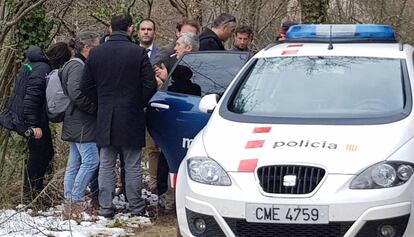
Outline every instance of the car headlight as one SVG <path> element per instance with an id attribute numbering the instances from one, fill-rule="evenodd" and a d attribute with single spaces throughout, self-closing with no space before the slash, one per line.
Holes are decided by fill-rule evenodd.
<path id="1" fill-rule="evenodd" d="M 225 170 L 215 161 L 207 157 L 194 157 L 187 159 L 188 176 L 194 181 L 205 184 L 223 186 L 230 186 L 231 182 L 230 178 Z"/>
<path id="2" fill-rule="evenodd" d="M 350 189 L 375 189 L 393 187 L 401 185 L 408 181 L 410 179 L 414 172 L 413 164 L 408 163 L 404 162 L 397 162 L 394 161 L 390 162 L 385 162 L 376 164 L 372 166 L 365 170 L 354 178 L 350 185 Z"/>

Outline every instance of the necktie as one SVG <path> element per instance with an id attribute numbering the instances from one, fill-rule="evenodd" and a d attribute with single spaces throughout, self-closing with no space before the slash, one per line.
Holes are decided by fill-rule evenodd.
<path id="1" fill-rule="evenodd" d="M 151 52 L 151 49 L 146 49 L 147 54 L 150 59 Z"/>

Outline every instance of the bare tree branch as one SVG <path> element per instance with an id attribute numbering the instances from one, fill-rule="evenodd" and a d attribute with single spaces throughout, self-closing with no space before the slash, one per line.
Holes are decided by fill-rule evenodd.
<path id="1" fill-rule="evenodd" d="M 97 22 L 101 23 L 107 27 L 108 27 L 111 25 L 109 24 L 105 21 L 99 18 L 92 13 L 89 15 L 93 18 L 97 20 Z"/>
<path id="2" fill-rule="evenodd" d="M 188 17 L 188 10 L 186 4 L 183 2 L 180 3 L 176 0 L 169 0 L 170 3 L 179 13 L 181 15 L 184 17 Z"/>
<path id="3" fill-rule="evenodd" d="M 74 1 L 75 0 L 70 0 L 70 1 L 64 9 L 63 12 L 62 16 L 58 16 L 59 20 L 60 20 L 59 23 L 58 27 L 56 31 L 52 36 L 51 38 L 50 36 L 50 42 L 47 44 L 50 45 L 52 41 L 60 31 L 62 25 L 65 24 L 63 19 L 66 15 L 69 9 L 72 5 Z M 70 33 L 74 34 L 73 30 L 72 32 L 71 30 Z"/>
<path id="4" fill-rule="evenodd" d="M 129 13 L 134 5 L 135 5 L 136 1 L 137 0 L 133 0 L 130 4 L 127 9 L 128 13 Z"/>
<path id="5" fill-rule="evenodd" d="M 19 21 L 33 9 L 41 5 L 48 0 L 40 0 L 29 6 L 22 11 L 12 20 L 7 22 L 1 29 L 0 36 L 0 45 L 3 43 L 5 38 L 7 34 L 10 30 L 12 26 L 16 25 Z"/>
<path id="6" fill-rule="evenodd" d="M 283 0 L 275 10 L 271 16 L 269 17 L 268 21 L 264 24 L 263 24 L 262 28 L 259 29 L 261 30 L 259 30 L 257 35 L 261 35 L 263 31 L 267 28 L 274 19 L 280 12 L 284 6 L 288 3 L 289 0 Z"/>
<path id="7" fill-rule="evenodd" d="M 147 17 L 150 18 L 151 17 L 153 2 L 153 0 L 147 0 L 148 9 L 147 13 Z"/>
<path id="8" fill-rule="evenodd" d="M 31 5 L 22 12 L 14 19 L 11 21 L 6 23 L 5 28 L 11 27 L 12 26 L 18 23 L 20 20 L 22 18 L 33 9 L 47 1 L 49 0 L 39 0 L 39 1 Z"/>
<path id="9" fill-rule="evenodd" d="M 401 25 L 401 22 L 403 18 L 404 11 L 406 8 L 406 7 L 408 0 L 404 0 L 400 8 L 398 15 L 397 14 L 398 19 L 395 26 L 396 30 L 398 30 Z"/>
<path id="10" fill-rule="evenodd" d="M 89 13 L 90 11 L 89 16 L 93 18 L 98 22 L 102 24 L 106 27 L 108 27 L 111 25 L 104 20 L 98 17 L 94 14 L 95 10 L 96 9 L 92 9 L 88 4 L 88 2 L 84 1 L 78 1 L 77 4 L 81 7 L 87 8 L 86 9 Z"/>

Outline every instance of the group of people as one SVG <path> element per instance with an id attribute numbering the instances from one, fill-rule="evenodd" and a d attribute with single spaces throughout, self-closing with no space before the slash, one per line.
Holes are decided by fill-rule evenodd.
<path id="1" fill-rule="evenodd" d="M 154 42 L 156 31 L 156 23 L 150 19 L 144 19 L 139 23 L 137 33 L 139 44 L 133 43 L 134 29 L 132 17 L 128 14 L 112 16 L 108 35 L 103 37 L 94 32 L 82 32 L 69 43 L 60 42 L 52 45 L 45 54 L 39 47 L 33 46 L 28 49 L 27 54 L 28 63 L 23 66 L 13 93 L 21 95 L 23 112 L 22 122 L 33 135 L 28 141 L 29 156 L 25 174 L 25 192 L 30 200 L 43 189 L 43 177 L 54 154 L 51 134 L 48 122 L 45 94 L 47 83 L 45 77 L 52 69 L 59 69 L 63 90 L 70 103 L 64 115 L 61 138 L 69 143 L 70 148 L 64 180 L 65 212 L 74 213 L 84 211 L 87 207 L 85 193 L 89 185 L 93 199 L 99 202 L 99 215 L 110 218 L 114 216 L 113 199 L 115 195 L 115 182 L 116 178 L 115 165 L 118 158 L 121 159 L 123 191 L 129 204 L 129 210 L 132 216 L 144 215 L 145 202 L 141 196 L 142 182 L 141 151 L 143 147 L 148 159 L 149 173 L 148 188 L 162 197 L 166 198 L 168 187 L 168 165 L 162 153 L 146 129 L 145 108 L 151 97 L 166 80 L 174 64 L 187 52 L 202 50 L 225 50 L 224 43 L 234 35 L 234 44 L 230 50 L 250 52 L 250 45 L 253 36 L 252 29 L 247 26 L 237 26 L 236 18 L 224 12 L 213 21 L 212 28 L 207 28 L 200 33 L 200 28 L 196 20 L 185 19 L 178 23 L 175 30 L 175 40 L 160 49 Z M 12 99 L 8 103 L 9 109 L 19 102 Z M 30 68 L 29 73 L 23 73 Z"/>

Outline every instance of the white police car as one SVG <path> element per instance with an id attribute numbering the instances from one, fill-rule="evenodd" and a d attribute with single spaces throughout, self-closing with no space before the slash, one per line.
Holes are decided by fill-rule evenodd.
<path id="1" fill-rule="evenodd" d="M 357 237 L 414 237 L 414 186 L 412 177 L 414 165 L 414 116 L 412 112 L 413 70 L 413 46 L 396 42 L 393 29 L 385 25 L 356 25 L 298 25 L 291 28 L 286 42 L 265 48 L 246 64 L 230 85 L 218 103 L 215 94 L 205 95 L 200 101 L 200 110 L 212 114 L 208 124 L 195 138 L 179 168 L 176 190 L 176 201 L 179 226 L 182 236 L 210 236 Z"/>

